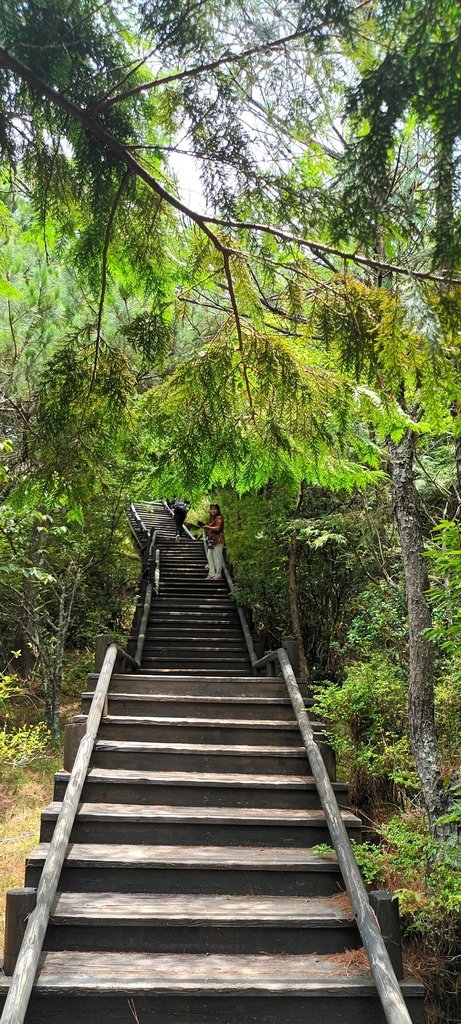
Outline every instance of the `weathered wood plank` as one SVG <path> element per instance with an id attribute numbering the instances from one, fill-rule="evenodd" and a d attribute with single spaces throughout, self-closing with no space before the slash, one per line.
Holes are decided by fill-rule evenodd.
<path id="1" fill-rule="evenodd" d="M 69 953 L 49 952 L 42 955 L 37 978 L 37 991 L 117 992 L 138 991 L 167 993 L 176 991 L 210 993 L 243 991 L 247 993 L 264 991 L 268 994 L 280 992 L 304 992 L 322 987 L 324 993 L 340 994 L 346 998 L 354 989 L 366 992 L 375 990 L 370 971 L 363 970 L 348 953 L 331 958 L 314 954 L 301 956 L 227 955 L 212 954 L 204 955 L 121 953 L 99 953 L 96 961 L 93 952 L 73 952 Z M 420 985 L 407 983 L 406 991 L 420 991 Z"/>
<path id="2" fill-rule="evenodd" d="M 58 893 L 51 911 L 52 920 L 59 923 L 93 921 L 103 926 L 105 922 L 127 924 L 156 923 L 160 921 L 175 921 L 204 926 L 210 923 L 231 925 L 249 923 L 262 925 L 267 922 L 301 927 L 334 928 L 337 924 L 353 921 L 354 915 L 347 897 L 343 894 L 331 897 L 287 897 L 281 896 L 259 897 L 237 897 L 230 895 L 195 895 L 100 893 Z"/>
<path id="3" fill-rule="evenodd" d="M 240 808 L 216 807 L 162 806 L 158 805 L 154 806 L 102 803 L 80 803 L 76 817 L 81 820 L 90 821 L 97 818 L 109 822 L 116 822 L 126 818 L 133 823 L 144 821 L 152 822 L 191 823 L 198 821 L 213 821 L 239 824 L 246 821 L 266 825 L 295 823 L 308 826 L 311 824 L 325 821 L 325 813 L 322 809 L 278 808 Z M 361 820 L 349 811 L 341 808 L 340 817 L 344 823 L 361 828 Z M 52 819 L 58 816 L 62 805 L 58 802 L 53 802 L 41 813 L 44 820 Z"/>
<path id="4" fill-rule="evenodd" d="M 340 875 L 337 863 L 330 858 L 317 854 L 311 849 L 302 849 L 294 847 L 275 848 L 256 846 L 250 847 L 196 846 L 180 847 L 171 845 L 121 844 L 74 843 L 68 846 L 66 853 L 66 864 L 76 864 L 111 865 L 121 868 L 137 865 L 144 866 L 194 867 L 201 866 L 206 869 L 217 868 L 234 868 L 269 870 L 279 868 L 285 871 L 311 870 L 328 872 L 333 871 Z M 28 857 L 27 864 L 43 861 L 50 845 L 43 842 L 37 846 Z"/>

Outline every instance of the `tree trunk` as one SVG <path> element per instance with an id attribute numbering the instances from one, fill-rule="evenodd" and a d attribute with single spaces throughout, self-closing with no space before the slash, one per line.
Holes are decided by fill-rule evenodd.
<path id="1" fill-rule="evenodd" d="M 303 641 L 297 580 L 298 545 L 296 528 L 292 529 L 290 536 L 289 563 L 289 596 L 290 616 L 293 638 L 297 642 L 299 649 L 299 661 L 300 681 L 307 682 L 310 675 Z M 298 495 L 295 511 L 295 516 L 299 513 L 303 496 L 303 486 L 302 483 Z"/>
<path id="2" fill-rule="evenodd" d="M 409 726 L 411 747 L 421 785 L 430 825 L 433 829 L 437 819 L 445 810 L 447 801 L 443 786 L 434 716 L 434 665 L 432 645 L 425 632 L 432 624 L 432 617 L 427 595 L 429 584 L 426 559 L 424 553 L 423 510 L 413 479 L 413 462 L 415 450 L 415 434 L 408 430 L 399 444 L 388 440 L 389 470 L 392 483 L 393 504 L 399 534 L 405 578 L 409 626 Z"/>

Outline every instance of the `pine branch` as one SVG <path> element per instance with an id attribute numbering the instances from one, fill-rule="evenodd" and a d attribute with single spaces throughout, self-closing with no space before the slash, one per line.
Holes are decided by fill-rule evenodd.
<path id="1" fill-rule="evenodd" d="M 303 29 L 267 43 L 252 47 L 237 54 L 227 52 L 216 59 L 179 72 L 174 72 L 168 75 L 138 85 L 107 100 L 100 101 L 94 109 L 106 109 L 130 97 L 172 82 L 178 81 L 188 77 L 194 77 L 216 69 L 223 65 L 240 63 L 257 54 L 269 52 L 297 39 L 303 38 L 307 33 L 308 29 Z"/>
<path id="2" fill-rule="evenodd" d="M 68 114 L 125 163 L 129 169 L 139 177 L 154 191 L 171 206 L 198 225 L 211 241 L 219 252 L 223 253 L 225 249 L 217 236 L 206 224 L 203 217 L 178 199 L 162 186 L 157 180 L 129 151 L 129 147 L 108 131 L 92 117 L 91 113 L 70 100 L 15 57 L 5 47 L 0 47 L 0 66 L 10 70 L 29 86 L 39 97 L 44 97 L 55 106 Z"/>
<path id="3" fill-rule="evenodd" d="M 229 254 L 227 251 L 223 254 L 224 268 L 230 298 L 235 320 L 238 340 L 238 344 L 242 362 L 242 369 L 250 410 L 252 423 L 255 423 L 255 412 L 248 374 L 245 356 L 243 334 L 231 271 Z"/>
<path id="4" fill-rule="evenodd" d="M 92 374 L 89 391 L 91 392 L 94 382 L 96 374 L 101 337 L 101 328 L 107 282 L 107 262 L 112 228 L 117 209 L 126 184 L 131 175 L 131 171 L 127 169 L 123 175 L 114 198 L 112 206 L 106 227 L 102 257 L 101 288 L 98 311 L 94 361 Z"/>
<path id="5" fill-rule="evenodd" d="M 203 215 L 203 221 L 207 224 L 213 224 L 228 228 L 261 232 L 297 245 L 302 248 L 309 248 L 314 256 L 320 258 L 322 254 L 336 256 L 343 260 L 353 262 L 358 265 L 381 270 L 422 280 L 427 280 L 442 283 L 461 284 L 461 278 L 452 277 L 448 271 L 437 274 L 427 271 L 415 270 L 396 264 L 346 251 L 297 235 L 288 232 L 270 225 L 247 221 L 230 220 Z"/>

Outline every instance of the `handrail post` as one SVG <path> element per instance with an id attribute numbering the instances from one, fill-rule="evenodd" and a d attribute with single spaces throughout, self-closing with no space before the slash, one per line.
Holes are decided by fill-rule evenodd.
<path id="1" fill-rule="evenodd" d="M 284 648 L 288 655 L 295 677 L 299 678 L 299 666 L 300 662 L 299 653 L 299 642 L 293 639 L 287 639 L 282 642 L 283 649 Z"/>
<path id="2" fill-rule="evenodd" d="M 102 668 L 107 651 L 112 641 L 111 634 L 100 634 L 95 639 L 95 658 L 94 671 L 99 673 Z"/>
<path id="3" fill-rule="evenodd" d="M 35 888 L 24 887 L 6 891 L 5 924 L 5 936 L 3 970 L 6 976 L 11 976 L 14 972 L 19 952 L 27 926 L 27 919 L 35 908 L 37 892 Z"/>

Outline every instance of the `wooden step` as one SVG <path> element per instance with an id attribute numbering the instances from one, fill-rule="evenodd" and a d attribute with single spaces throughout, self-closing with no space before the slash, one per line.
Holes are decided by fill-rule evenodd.
<path id="1" fill-rule="evenodd" d="M 147 627 L 146 640 L 155 640 L 159 639 L 167 641 L 172 639 L 185 641 L 189 639 L 193 642 L 200 641 L 204 638 L 210 641 L 229 642 L 242 640 L 242 632 L 231 624 L 227 627 L 215 627 L 208 622 L 198 623 L 194 627 L 180 622 L 168 626 L 168 621 L 160 622 L 156 620 Z M 129 638 L 135 640 L 136 636 Z"/>
<path id="2" fill-rule="evenodd" d="M 58 894 L 52 908 L 44 949 L 57 950 L 132 951 L 162 953 L 203 953 L 252 954 L 261 952 L 275 954 L 341 953 L 346 948 L 360 947 L 361 943 L 353 912 L 348 899 L 342 892 L 330 897 L 241 896 L 184 894 L 63 892 Z"/>
<path id="3" fill-rule="evenodd" d="M 207 677 L 211 671 L 224 679 L 229 678 L 235 679 L 241 676 L 246 676 L 248 671 L 248 665 L 237 670 L 236 668 L 222 668 L 219 666 L 209 665 L 205 668 L 197 668 L 187 665 L 170 664 L 166 666 L 155 661 L 142 661 L 141 668 L 143 672 L 152 672 L 152 674 L 164 674 L 169 676 L 174 672 L 175 674 L 187 676 L 194 674 L 199 678 Z"/>
<path id="4" fill-rule="evenodd" d="M 224 720 L 229 718 L 256 721 L 260 719 L 295 721 L 293 709 L 289 698 L 252 697 L 230 696 L 229 697 L 185 695 L 174 696 L 158 694 L 118 693 L 109 693 L 109 715 L 155 716 L 173 718 L 187 718 L 190 714 L 194 719 L 201 718 Z M 86 714 L 94 694 L 87 692 L 82 694 L 82 711 Z"/>
<path id="5" fill-rule="evenodd" d="M 237 613 L 231 611 L 212 619 L 208 615 L 203 617 L 201 613 L 192 612 L 188 614 L 186 619 L 180 612 L 152 615 L 148 619 L 147 629 L 149 633 L 166 630 L 169 635 L 174 630 L 193 632 L 198 629 L 199 636 L 205 629 L 211 631 L 211 635 L 221 636 L 225 637 L 236 633 L 240 639 L 242 634 L 240 623 Z"/>
<path id="6" fill-rule="evenodd" d="M 162 640 L 147 634 L 143 650 L 143 657 L 153 658 L 163 655 L 182 660 L 189 659 L 192 655 L 194 662 L 202 659 L 205 665 L 210 657 L 217 661 L 232 659 L 243 659 L 248 663 L 248 650 L 243 640 L 220 641 L 208 640 L 201 638 L 197 638 L 187 641 L 179 639 L 173 640 L 169 638 Z"/>
<path id="7" fill-rule="evenodd" d="M 186 665 L 190 662 L 191 668 L 199 667 L 204 671 L 208 670 L 212 672 L 221 667 L 246 667 L 248 672 L 250 665 L 249 657 L 246 652 L 238 650 L 234 652 L 233 650 L 221 652 L 211 649 L 207 652 L 195 652 L 194 650 L 180 653 L 176 656 L 174 650 L 167 648 L 165 649 L 165 656 L 160 659 L 160 653 L 157 655 L 147 653 L 146 658 L 143 657 L 143 664 L 150 663 L 160 660 L 166 664 L 176 662 Z"/>
<path id="8" fill-rule="evenodd" d="M 247 675 L 237 678 L 206 674 L 201 678 L 185 674 L 180 675 L 172 673 L 168 675 L 140 672 L 131 674 L 114 673 L 111 680 L 110 693 L 130 692 L 172 695 L 188 694 L 198 696 L 241 696 L 286 697 L 287 691 L 283 680 L 261 676 Z M 87 676 L 87 691 L 93 693 L 98 677 L 96 673 L 92 673 Z"/>
<path id="9" fill-rule="evenodd" d="M 182 846 L 141 844 L 73 843 L 69 846 L 59 882 L 60 891 L 98 891 L 182 893 L 208 893 L 238 895 L 325 896 L 333 895 L 343 888 L 340 871 L 335 856 L 322 856 L 310 849 L 267 847 Z M 26 859 L 26 884 L 37 886 L 48 847 L 48 843 L 40 843 Z"/>
<path id="10" fill-rule="evenodd" d="M 166 717 L 109 715 L 102 719 L 98 735 L 101 739 L 124 740 L 142 742 L 217 744 L 257 745 L 268 747 L 290 746 L 299 747 L 302 742 L 297 722 L 286 720 L 263 720 L 249 721 L 241 719 L 218 719 Z M 320 723 L 312 722 L 315 738 L 321 739 L 322 735 Z M 86 723 L 86 715 L 77 715 L 73 720 L 78 723 Z"/>
<path id="11" fill-rule="evenodd" d="M 226 600 L 216 604 L 211 600 L 207 602 L 205 598 L 195 598 L 179 600 L 160 598 L 151 609 L 149 620 L 149 627 L 167 618 L 173 623 L 179 616 L 182 622 L 194 622 L 199 620 L 203 624 L 220 623 L 226 620 L 238 629 L 240 621 L 236 609 Z"/>
<path id="12" fill-rule="evenodd" d="M 314 809 L 258 808 L 153 806 L 101 803 L 81 803 L 70 838 L 75 842 L 122 843 L 130 842 L 183 845 L 268 846 L 299 846 L 303 849 L 330 841 L 323 811 Z M 61 804 L 54 801 L 42 812 L 40 838 L 42 842 L 50 842 Z M 360 819 L 345 809 L 341 809 L 341 816 L 349 835 L 360 842 L 362 825 Z"/>
<path id="13" fill-rule="evenodd" d="M 207 744 L 165 743 L 147 743 L 122 741 L 98 740 L 95 745 L 92 763 L 98 767 L 115 767 L 119 768 L 176 771 L 223 772 L 269 774 L 310 774 L 307 757 L 304 747 L 295 748 L 286 746 L 266 748 L 259 746 L 250 746 Z"/>
<path id="14" fill-rule="evenodd" d="M 319 798 L 314 780 L 308 776 L 284 776 L 180 772 L 92 768 L 87 777 L 82 796 L 83 801 L 140 804 L 151 806 L 157 804 L 163 805 L 251 807 L 320 808 Z M 62 800 L 69 778 L 69 772 L 62 771 L 55 774 L 54 801 Z M 338 803 L 342 806 L 347 806 L 347 786 L 343 783 L 332 783 Z"/>
<path id="15" fill-rule="evenodd" d="M 65 952 L 49 952 L 42 954 L 27 1021 L 31 1024 L 70 1024 L 85 1019 L 94 1024 L 107 1024 L 108 1018 L 117 1024 L 134 1020 L 147 1024 L 154 1020 L 169 1024 L 185 1021 L 189 1024 L 233 1024 L 241 1018 L 261 1024 L 306 1024 L 306 1020 L 315 1020 L 316 1024 L 328 1024 L 339 1019 L 345 1024 L 385 1024 L 385 1019 L 371 975 L 350 952 L 333 956 L 315 954 L 298 956 L 263 955 L 185 954 L 162 954 L 127 952 L 98 953 L 73 951 Z M 413 1024 L 424 1024 L 420 984 L 405 981 L 401 987 L 412 1013 Z M 1 980 L 1 992 L 6 993 L 9 982 Z"/>

